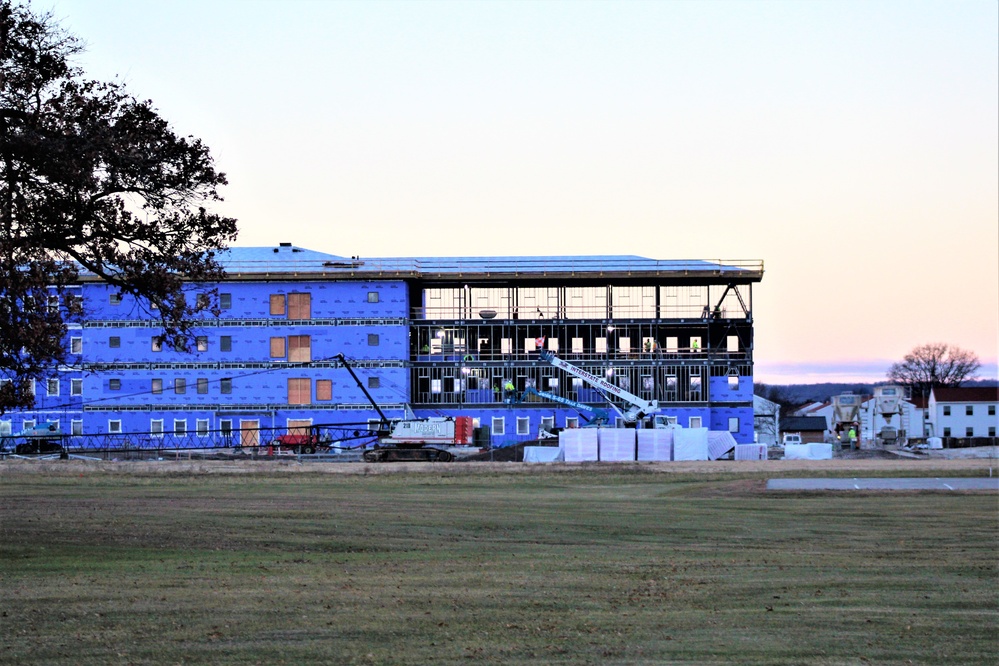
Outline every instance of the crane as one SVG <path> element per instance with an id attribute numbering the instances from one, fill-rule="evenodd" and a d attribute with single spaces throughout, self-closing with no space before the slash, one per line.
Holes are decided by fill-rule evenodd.
<path id="1" fill-rule="evenodd" d="M 623 412 L 615 406 L 621 414 L 626 423 L 631 424 L 643 419 L 647 416 L 655 414 L 660 410 L 658 401 L 643 399 L 617 386 L 603 378 L 580 368 L 558 357 L 551 351 L 541 350 L 539 356 L 540 360 L 560 369 L 585 381 L 602 393 L 606 398 L 608 393 L 629 404 Z"/>
<path id="2" fill-rule="evenodd" d="M 533 395 L 572 407 L 578 410 L 587 412 L 592 415 L 589 425 L 594 426 L 604 425 L 610 422 L 610 414 L 607 410 L 589 405 L 566 398 L 550 392 L 536 390 L 534 387 L 528 386 L 524 391 L 522 396 Z"/>

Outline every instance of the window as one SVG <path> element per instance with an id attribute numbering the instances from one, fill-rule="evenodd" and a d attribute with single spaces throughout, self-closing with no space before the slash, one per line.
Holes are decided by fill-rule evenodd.
<path id="1" fill-rule="evenodd" d="M 307 362 L 311 361 L 311 340 L 309 335 L 300 335 L 298 336 L 289 336 L 288 341 L 288 360 L 292 362 Z"/>
<path id="2" fill-rule="evenodd" d="M 622 353 L 630 353 L 631 349 L 630 336 L 623 336 L 619 338 L 619 351 Z"/>
<path id="3" fill-rule="evenodd" d="M 34 427 L 36 424 L 35 420 L 31 419 L 25 419 L 22 424 L 22 430 L 28 430 Z"/>
<path id="4" fill-rule="evenodd" d="M 121 420 L 108 420 L 108 432 L 111 434 L 120 434 L 122 431 L 122 425 Z"/>
<path id="5" fill-rule="evenodd" d="M 943 405 L 943 415 L 946 416 L 950 416 L 951 414 L 951 408 L 949 405 L 945 405 L 944 407 Z"/>
<path id="6" fill-rule="evenodd" d="M 57 295 L 49 295 L 48 300 L 48 309 L 50 312 L 54 312 L 58 310 L 59 303 L 59 299 Z"/>
<path id="7" fill-rule="evenodd" d="M 186 436 L 187 432 L 187 423 L 186 419 L 174 419 L 173 429 L 174 435 L 179 436 Z"/>
<path id="8" fill-rule="evenodd" d="M 505 417 L 492 417 L 491 422 L 491 433 L 494 435 L 499 435 L 501 436 L 505 434 Z"/>
<path id="9" fill-rule="evenodd" d="M 163 419 L 151 419 L 150 424 L 150 433 L 152 437 L 159 438 L 163 437 L 163 432 L 164 424 Z"/>
<path id="10" fill-rule="evenodd" d="M 151 393 L 157 395 L 162 394 L 163 390 L 163 380 L 160 378 L 153 378 L 151 381 Z"/>
<path id="11" fill-rule="evenodd" d="M 966 412 L 966 416 L 973 416 L 974 411 L 973 410 L 973 405 L 968 405 L 967 404 L 965 414 Z"/>
<path id="12" fill-rule="evenodd" d="M 197 351 L 202 352 L 208 351 L 208 340 L 207 336 L 196 336 L 196 347 Z"/>
<path id="13" fill-rule="evenodd" d="M 583 343 L 583 338 L 579 337 L 573 337 L 571 340 L 571 346 L 570 348 L 572 353 L 580 354 L 584 352 Z"/>
<path id="14" fill-rule="evenodd" d="M 50 396 L 58 396 L 60 388 L 60 383 L 58 379 L 47 379 L 47 394 Z"/>
<path id="15" fill-rule="evenodd" d="M 642 390 L 647 392 L 654 391 L 654 380 L 653 376 L 649 375 L 643 375 L 641 378 L 641 382 Z"/>
<path id="16" fill-rule="evenodd" d="M 369 291 L 367 294 L 367 302 L 372 303 L 379 303 L 379 292 L 375 291 Z"/>
<path id="17" fill-rule="evenodd" d="M 966 427 L 966 437 L 973 437 L 974 435 L 974 428 L 969 426 L 970 427 Z"/>
<path id="18" fill-rule="evenodd" d="M 566 417 L 566 428 L 574 429 L 579 427 L 579 417 Z"/>
<path id="19" fill-rule="evenodd" d="M 596 353 L 602 354 L 607 352 L 607 337 L 597 337 L 595 340 L 595 349 Z"/>
<path id="20" fill-rule="evenodd" d="M 232 394 L 232 378 L 224 378 L 220 380 L 220 392 L 223 394 Z"/>
<path id="21" fill-rule="evenodd" d="M 512 354 L 512 338 L 501 338 L 501 354 Z"/>
<path id="22" fill-rule="evenodd" d="M 310 319 L 311 315 L 311 294 L 307 293 L 293 293 L 288 295 L 288 318 L 298 320 Z"/>
<path id="23" fill-rule="evenodd" d="M 991 425 L 988 429 L 988 436 L 991 437 L 995 437 L 996 435 L 996 427 Z"/>
<path id="24" fill-rule="evenodd" d="M 943 432 L 943 436 L 946 437 L 950 437 L 951 435 L 951 428 L 949 427 L 944 427 Z"/>
<path id="25" fill-rule="evenodd" d="M 690 416 L 689 419 L 689 428 L 698 428 L 702 427 L 702 420 L 700 416 Z"/>
<path id="26" fill-rule="evenodd" d="M 163 345 L 163 340 L 162 336 L 154 336 L 151 341 L 151 348 L 153 352 L 158 352 L 162 351 Z"/>
<path id="27" fill-rule="evenodd" d="M 272 337 L 270 340 L 270 358 L 283 358 L 286 356 L 285 345 L 286 345 L 285 338 L 281 337 Z"/>
<path id="28" fill-rule="evenodd" d="M 197 394 L 207 394 L 209 390 L 209 384 L 207 378 L 197 378 Z"/>
<path id="29" fill-rule="evenodd" d="M 541 428 L 549 432 L 554 429 L 555 425 L 555 420 L 554 416 L 547 416 L 541 418 Z"/>
<path id="30" fill-rule="evenodd" d="M 739 350 L 739 340 L 738 336 L 727 336 L 727 351 L 730 353 L 737 353 Z"/>
<path id="31" fill-rule="evenodd" d="M 728 422 L 728 432 L 735 433 L 739 432 L 740 423 L 739 422 L 739 417 L 729 417 Z"/>
<path id="32" fill-rule="evenodd" d="M 182 394 L 186 393 L 186 378 L 175 378 L 174 383 L 174 388 L 175 394 Z"/>
<path id="33" fill-rule="evenodd" d="M 209 419 L 196 419 L 196 433 L 198 437 L 207 437 L 209 433 Z"/>
<path id="34" fill-rule="evenodd" d="M 442 380 L 439 378 L 431 378 L 431 393 L 436 395 L 441 394 L 442 390 Z"/>
<path id="35" fill-rule="evenodd" d="M 678 352 L 679 346 L 678 337 L 666 337 L 666 353 L 674 353 Z"/>
<path id="36" fill-rule="evenodd" d="M 71 337 L 70 342 L 70 352 L 74 354 L 78 354 L 82 353 L 82 337 Z"/>
<path id="37" fill-rule="evenodd" d="M 121 389 L 121 380 L 116 378 L 109 380 L 109 390 L 116 391 Z"/>
<path id="38" fill-rule="evenodd" d="M 196 297 L 196 305 L 197 309 L 202 310 L 208 309 L 211 304 L 211 300 L 209 295 L 204 293 L 199 293 Z"/>
<path id="39" fill-rule="evenodd" d="M 231 336 L 220 336 L 220 351 L 225 352 L 230 352 L 232 349 L 232 340 Z"/>
<path id="40" fill-rule="evenodd" d="M 537 340 L 534 338 L 528 337 L 524 339 L 524 351 L 528 353 L 536 351 L 537 347 Z"/>
<path id="41" fill-rule="evenodd" d="M 309 404 L 311 400 L 311 380 L 307 378 L 288 378 L 288 404 Z"/>
<path id="42" fill-rule="evenodd" d="M 316 401 L 328 401 L 332 400 L 332 381 L 327 379 L 321 379 L 316 381 Z"/>
<path id="43" fill-rule="evenodd" d="M 219 293 L 219 305 L 220 309 L 231 309 L 232 305 L 232 297 L 231 293 Z"/>
<path id="44" fill-rule="evenodd" d="M 549 351 L 555 352 L 559 352 L 559 339 L 555 337 L 551 337 L 547 339 L 547 347 Z"/>
<path id="45" fill-rule="evenodd" d="M 380 388 L 380 378 L 376 376 L 369 376 L 367 382 L 367 387 L 373 389 Z"/>
<path id="46" fill-rule="evenodd" d="M 71 379 L 71 396 L 82 396 L 82 379 Z"/>
<path id="47" fill-rule="evenodd" d="M 697 375 L 690 377 L 690 390 L 692 394 L 700 394 L 701 390 L 701 382 L 702 384 L 701 376 Z"/>
<path id="48" fill-rule="evenodd" d="M 71 421 L 71 435 L 83 435 L 83 420 L 75 419 Z"/>
<path id="49" fill-rule="evenodd" d="M 118 336 L 109 336 L 109 348 L 120 348 L 121 344 L 121 338 Z"/>
<path id="50" fill-rule="evenodd" d="M 116 306 L 121 304 L 121 295 L 118 293 L 109 293 L 109 303 Z"/>
<path id="51" fill-rule="evenodd" d="M 232 433 L 232 419 L 221 419 L 219 422 L 219 429 L 223 436 L 227 437 L 231 437 Z"/>
<path id="52" fill-rule="evenodd" d="M 530 432 L 530 421 L 529 417 L 517 417 L 516 424 L 517 431 L 517 435 L 528 435 Z"/>
<path id="53" fill-rule="evenodd" d="M 987 411 L 988 415 L 991 416 L 995 416 L 996 414 L 996 406 L 994 405 L 989 405 Z"/>
<path id="54" fill-rule="evenodd" d="M 379 346 L 380 342 L 379 338 L 379 334 L 368 334 L 368 346 Z"/>
<path id="55" fill-rule="evenodd" d="M 728 385 L 731 390 L 737 390 L 739 386 L 739 375 L 729 375 L 727 379 L 728 379 Z"/>
<path id="56" fill-rule="evenodd" d="M 285 298 L 285 294 L 271 294 L 270 299 L 269 312 L 271 316 L 284 315 L 286 311 Z"/>

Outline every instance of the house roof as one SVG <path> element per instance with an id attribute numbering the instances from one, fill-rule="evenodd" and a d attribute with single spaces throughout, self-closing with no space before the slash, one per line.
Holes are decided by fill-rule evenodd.
<path id="1" fill-rule="evenodd" d="M 999 387 L 944 387 L 942 388 L 934 388 L 932 392 L 937 402 L 952 402 L 966 403 L 973 402 L 999 402 Z"/>
<path id="2" fill-rule="evenodd" d="M 732 279 L 761 280 L 763 272 L 763 261 L 662 260 L 630 255 L 555 256 L 463 257 L 344 257 L 301 248 L 287 242 L 274 247 L 233 247 L 217 256 L 219 261 L 230 275 L 319 274 L 333 278 L 433 277 L 458 279 L 519 276 L 528 277 L 550 277 L 597 273 L 609 276 L 637 277 L 653 275 L 677 277 L 694 277 L 717 276 Z"/>
<path id="3" fill-rule="evenodd" d="M 825 417 L 815 416 L 800 416 L 796 417 L 788 417 L 784 418 L 780 421 L 781 430 L 785 432 L 821 431 L 825 431 L 827 427 L 827 423 Z"/>

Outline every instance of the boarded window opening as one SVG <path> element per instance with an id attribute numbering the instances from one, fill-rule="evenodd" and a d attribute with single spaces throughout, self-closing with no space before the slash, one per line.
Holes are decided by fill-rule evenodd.
<path id="1" fill-rule="evenodd" d="M 309 404 L 311 400 L 311 380 L 307 378 L 288 378 L 288 404 Z"/>

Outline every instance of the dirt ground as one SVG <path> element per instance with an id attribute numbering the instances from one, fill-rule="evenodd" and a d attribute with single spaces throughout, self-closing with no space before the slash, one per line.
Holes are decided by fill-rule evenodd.
<path id="1" fill-rule="evenodd" d="M 406 473 L 421 473 L 437 475 L 482 474 L 552 474 L 577 472 L 581 470 L 633 470 L 648 473 L 679 474 L 774 473 L 799 472 L 813 474 L 853 472 L 866 475 L 896 475 L 908 473 L 923 476 L 932 470 L 943 475 L 967 474 L 977 476 L 999 473 L 999 459 L 986 457 L 902 456 L 882 451 L 859 451 L 829 460 L 703 461 L 672 462 L 576 463 L 522 463 L 507 461 L 462 461 L 450 463 L 423 463 L 415 462 L 381 463 L 302 462 L 293 458 L 273 460 L 168 460 L 146 461 L 50 460 L 8 459 L 0 462 L 0 483 L 4 476 L 28 474 L 67 475 L 97 474 L 174 475 L 212 475 L 287 474 L 375 475 Z"/>

